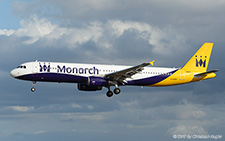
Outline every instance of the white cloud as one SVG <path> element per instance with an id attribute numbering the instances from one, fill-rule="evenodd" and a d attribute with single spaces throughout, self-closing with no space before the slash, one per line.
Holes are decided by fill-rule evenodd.
<path id="1" fill-rule="evenodd" d="M 61 27 L 57 24 L 53 24 L 48 20 L 44 18 L 40 19 L 35 15 L 28 19 L 22 19 L 20 22 L 21 27 L 17 30 L 0 30 L 0 35 L 10 36 L 14 35 L 22 39 L 24 44 L 29 45 L 39 42 L 44 46 L 57 46 L 59 42 L 62 42 L 66 47 L 71 48 L 78 47 L 90 41 L 96 44 L 97 48 L 107 49 L 111 48 L 112 51 L 113 46 L 122 35 L 127 31 L 131 32 L 145 40 L 149 43 L 149 49 L 153 51 L 156 54 L 161 54 L 165 55 L 181 51 L 180 46 L 184 45 L 185 39 L 181 34 L 177 34 L 175 29 L 170 28 L 166 28 L 162 29 L 155 27 L 143 22 L 131 21 L 114 20 L 110 20 L 104 23 L 97 21 L 93 21 L 88 24 L 84 25 L 80 27 Z"/>
<path id="2" fill-rule="evenodd" d="M 51 33 L 53 32 L 56 27 L 57 26 L 52 24 L 46 19 L 38 19 L 38 17 L 37 16 L 33 16 L 29 19 L 22 19 L 20 22 L 21 28 L 20 28 L 15 32 L 15 36 L 16 35 L 20 37 L 27 37 L 31 38 L 27 40 L 23 43 L 28 44 L 32 44 L 39 40 L 41 37 L 45 37 Z"/>
<path id="3" fill-rule="evenodd" d="M 7 108 L 14 110 L 12 111 L 26 112 L 34 110 L 34 108 L 32 105 L 31 107 L 25 106 L 10 106 Z"/>
<path id="4" fill-rule="evenodd" d="M 11 30 L 4 29 L 0 29 L 0 35 L 10 36 L 14 34 L 15 32 L 16 31 L 11 29 Z"/>
<path id="5" fill-rule="evenodd" d="M 88 25 L 88 26 L 80 28 L 67 28 L 67 33 L 65 37 L 64 38 L 66 44 L 70 47 L 76 47 L 85 43 L 89 41 L 93 41 L 94 43 L 98 44 L 98 42 L 101 42 L 100 39 L 102 36 L 102 27 L 100 22 L 93 22 Z"/>
<path id="6" fill-rule="evenodd" d="M 117 37 L 121 36 L 124 32 L 124 31 L 129 30 L 135 30 L 139 32 L 139 33 L 143 33 L 144 34 L 140 34 L 145 38 L 147 39 L 151 36 L 147 36 L 144 32 L 148 32 L 146 33 L 150 34 L 152 30 L 152 28 L 149 24 L 145 23 L 130 21 L 113 20 L 109 21 L 108 20 L 108 25 L 111 26 L 112 30 L 112 34 L 116 36 Z"/>
<path id="7" fill-rule="evenodd" d="M 183 100 L 184 104 L 184 105 L 179 106 L 179 108 L 175 110 L 177 110 L 176 114 L 179 119 L 203 119 L 205 116 L 206 118 L 207 113 L 200 107 L 200 105 L 193 104 L 189 103 L 185 100 Z"/>
<path id="8" fill-rule="evenodd" d="M 157 54 L 164 54 L 162 55 L 170 54 L 181 51 L 181 46 L 183 46 L 185 42 L 185 39 L 182 34 L 178 34 L 177 31 L 170 27 L 165 27 L 167 28 L 162 29 L 155 27 L 152 26 L 146 23 L 141 22 L 129 21 L 125 21 L 118 20 L 114 21 L 110 21 L 107 23 L 111 26 L 112 30 L 112 34 L 117 37 L 121 36 L 126 31 L 135 31 L 137 32 L 137 36 L 139 36 L 148 41 L 151 46 L 152 44 L 153 48 L 153 52 Z"/>
<path id="9" fill-rule="evenodd" d="M 84 0 L 79 0 L 74 3 L 77 5 L 75 5 L 77 8 L 86 7 L 85 9 L 86 11 L 88 6 L 90 9 L 104 10 L 108 10 L 106 9 L 114 6 L 114 1 L 102 0 L 98 0 L 92 1 L 94 0 L 90 0 L 82 1 Z"/>
<path id="10" fill-rule="evenodd" d="M 199 126 L 193 125 L 194 126 L 188 125 L 179 125 L 174 127 L 173 127 L 168 130 L 168 131 L 170 134 L 171 135 L 207 135 L 208 133 L 205 129 Z"/>
<path id="11" fill-rule="evenodd" d="M 72 104 L 72 107 L 75 108 L 81 108 L 83 107 L 77 104 Z"/>
<path id="12" fill-rule="evenodd" d="M 41 131 L 37 131 L 33 133 L 39 135 L 40 134 L 47 133 L 47 132 L 43 130 L 39 130 Z"/>
<path id="13" fill-rule="evenodd" d="M 87 107 L 89 110 L 93 110 L 94 108 L 95 107 L 91 105 L 87 105 Z"/>
<path id="14" fill-rule="evenodd" d="M 40 19 L 35 15 L 27 19 L 22 19 L 20 22 L 21 28 L 20 28 L 17 30 L 12 30 L 0 29 L 0 35 L 10 36 L 14 35 L 18 37 L 27 37 L 23 43 L 29 45 L 34 43 L 38 41 L 39 39 L 44 38 L 48 39 L 49 40 L 53 39 L 57 39 L 67 32 L 66 28 L 61 28 L 54 24 L 50 24 L 52 23 L 46 19 L 42 18 Z"/>
<path id="15" fill-rule="evenodd" d="M 182 99 L 183 103 L 182 105 L 174 106 L 170 107 L 169 111 L 175 114 L 176 116 L 176 120 L 174 120 L 173 124 L 177 125 L 168 129 L 168 133 L 171 135 L 207 135 L 208 133 L 208 131 L 206 131 L 211 129 L 209 128 L 218 124 L 217 122 L 213 121 L 213 119 L 208 117 L 210 115 L 215 112 L 213 111 L 208 111 L 208 108 L 205 108 L 204 106 L 197 104 L 193 104 L 186 101 L 188 100 L 183 100 Z"/>
<path id="16" fill-rule="evenodd" d="M 80 120 L 95 121 L 100 121 L 104 120 L 107 114 L 103 113 L 99 114 L 101 113 L 63 113 L 65 114 L 61 114 L 61 118 L 65 120 L 72 120 L 70 119 L 75 120 Z"/>

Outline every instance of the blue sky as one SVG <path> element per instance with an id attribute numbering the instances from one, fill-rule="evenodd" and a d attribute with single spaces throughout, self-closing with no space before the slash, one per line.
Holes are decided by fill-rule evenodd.
<path id="1" fill-rule="evenodd" d="M 145 141 L 152 140 L 173 140 L 173 135 L 220 135 L 225 136 L 225 108 L 224 71 L 224 44 L 225 2 L 221 0 L 205 0 L 193 1 L 173 0 L 169 1 L 147 0 L 140 1 L 120 0 L 111 1 L 105 0 L 86 1 L 76 0 L 37 0 L 33 1 L 23 0 L 1 0 L 0 8 L 1 12 L 0 21 L 0 90 L 0 140 L 9 141 L 21 140 L 25 141 L 48 140 L 62 141 L 83 140 L 128 140 L 132 141 L 141 140 Z M 95 92 L 86 92 L 78 91 L 76 84 L 41 83 L 37 83 L 36 92 L 31 94 L 32 82 L 16 80 L 9 76 L 9 71 L 22 63 L 35 60 L 48 61 L 105 64 L 135 65 L 156 59 L 155 66 L 176 67 L 182 67 L 187 61 L 204 42 L 215 42 L 208 70 L 220 69 L 216 78 L 196 83 L 171 87 L 159 88 L 121 87 L 122 93 L 109 99 L 105 95 L 107 89 Z"/>
<path id="2" fill-rule="evenodd" d="M 0 15 L 1 19 L 0 24 L 1 29 L 17 29 L 21 26 L 19 24 L 19 20 L 20 18 L 16 16 L 13 12 L 13 10 L 11 6 L 12 2 L 12 0 L 1 0 L 0 3 L 1 3 L 0 6 Z"/>

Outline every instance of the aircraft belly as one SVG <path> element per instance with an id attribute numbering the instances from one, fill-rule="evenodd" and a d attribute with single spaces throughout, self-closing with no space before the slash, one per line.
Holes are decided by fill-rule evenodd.
<path id="1" fill-rule="evenodd" d="M 87 78 L 82 76 L 71 75 L 69 74 L 53 73 L 37 73 L 35 74 L 29 74 L 21 76 L 18 77 L 18 79 L 33 81 L 37 81 L 54 82 L 60 82 L 77 83 L 85 83 L 87 82 Z"/>
<path id="2" fill-rule="evenodd" d="M 193 80 L 193 73 L 188 74 L 186 73 L 182 70 L 177 70 L 174 74 L 167 78 L 162 81 L 159 82 L 151 86 L 167 86 L 178 85 L 182 84 L 189 83 Z"/>
<path id="3" fill-rule="evenodd" d="M 169 77 L 171 76 L 166 74 L 160 74 L 162 75 L 158 75 L 154 76 L 141 79 L 134 80 L 128 81 L 127 85 L 133 85 L 146 86 L 150 86 L 158 83 L 168 78 Z M 176 72 L 178 70 L 175 70 L 171 72 L 169 73 L 172 74 Z"/>

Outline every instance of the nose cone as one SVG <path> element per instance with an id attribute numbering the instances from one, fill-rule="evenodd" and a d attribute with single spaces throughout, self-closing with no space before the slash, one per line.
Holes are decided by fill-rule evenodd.
<path id="1" fill-rule="evenodd" d="M 10 76 L 15 78 L 18 74 L 19 73 L 15 70 L 17 69 L 13 69 L 10 73 Z"/>

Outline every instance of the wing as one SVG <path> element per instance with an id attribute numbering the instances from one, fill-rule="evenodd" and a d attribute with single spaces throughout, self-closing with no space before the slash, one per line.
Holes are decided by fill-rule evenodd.
<path id="1" fill-rule="evenodd" d="M 108 74 L 105 75 L 105 79 L 106 78 L 114 82 L 117 81 L 115 82 L 119 82 L 123 84 L 126 83 L 126 79 L 125 81 L 126 78 L 130 78 L 134 75 L 142 71 L 144 68 L 145 67 L 151 64 L 153 67 L 153 64 L 155 60 L 152 61 L 148 63 L 144 63 L 137 66 L 136 66 L 123 70 Z"/>

